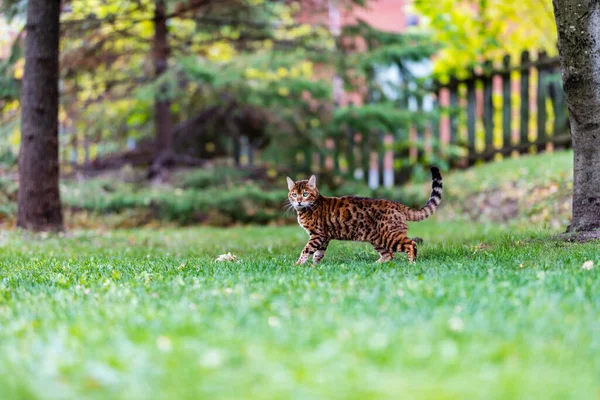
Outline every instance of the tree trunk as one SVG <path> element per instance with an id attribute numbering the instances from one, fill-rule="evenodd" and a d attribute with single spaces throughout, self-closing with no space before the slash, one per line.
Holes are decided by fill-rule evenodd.
<path id="1" fill-rule="evenodd" d="M 155 100 L 156 151 L 152 170 L 159 170 L 173 161 L 173 125 L 170 108 L 171 104 L 166 97 L 167 88 L 164 84 Z M 155 4 L 155 13 L 154 17 L 155 31 L 153 47 L 153 51 L 155 70 L 155 78 L 158 79 L 167 71 L 168 67 L 169 48 L 168 43 L 167 16 L 165 2 L 164 0 L 157 0 Z"/>
<path id="2" fill-rule="evenodd" d="M 58 86 L 59 70 L 59 48 L 60 0 L 29 0 L 27 8 L 26 38 L 25 45 L 25 67 L 21 97 L 21 144 L 19 158 L 19 181 L 17 225 L 22 228 L 35 231 L 58 231 L 63 229 L 63 219 L 59 188 L 58 118 L 59 96 Z"/>
<path id="3" fill-rule="evenodd" d="M 600 0 L 553 0 L 554 10 L 558 33 L 558 45 L 561 62 L 563 86 L 569 111 L 574 157 L 573 215 L 568 231 L 575 232 L 591 231 L 600 229 Z"/>

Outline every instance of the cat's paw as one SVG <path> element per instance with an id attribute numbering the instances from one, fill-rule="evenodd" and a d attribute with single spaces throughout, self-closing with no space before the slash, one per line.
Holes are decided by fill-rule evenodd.
<path id="1" fill-rule="evenodd" d="M 423 244 L 423 239 L 419 237 L 415 237 L 412 239 L 415 243 L 419 244 Z"/>

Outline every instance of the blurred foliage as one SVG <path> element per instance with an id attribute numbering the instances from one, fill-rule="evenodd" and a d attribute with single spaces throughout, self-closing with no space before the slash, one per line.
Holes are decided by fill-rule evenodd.
<path id="1" fill-rule="evenodd" d="M 186 171 L 185 173 L 175 177 L 176 182 L 180 180 L 182 189 L 203 189 L 211 187 L 231 187 L 236 185 L 243 179 L 247 179 L 250 173 L 246 170 L 234 168 L 220 167 L 218 168 L 207 168 L 190 171 Z"/>
<path id="2" fill-rule="evenodd" d="M 405 124 L 414 114 L 401 107 L 408 93 L 407 81 L 416 81 L 404 64 L 429 57 L 435 49 L 426 35 L 414 33 L 404 35 L 382 32 L 361 21 L 355 26 L 345 27 L 339 37 L 334 37 L 326 26 L 297 23 L 297 17 L 305 3 L 252 0 L 195 1 L 167 0 L 169 63 L 167 72 L 155 79 L 153 53 L 155 1 L 151 0 L 81 0 L 66 3 L 62 14 L 60 139 L 62 149 L 80 148 L 84 140 L 90 143 L 91 157 L 124 150 L 133 139 L 137 142 L 152 140 L 154 133 L 154 101 L 158 98 L 171 100 L 171 112 L 175 125 L 175 147 L 179 151 L 203 158 L 231 154 L 231 139 L 245 134 L 253 147 L 262 149 L 262 159 L 281 165 L 290 165 L 299 152 L 311 151 L 323 154 L 324 140 L 349 127 L 375 138 L 381 128 L 397 134 L 397 140 L 408 140 L 407 135 L 398 134 L 399 123 Z M 19 142 L 18 90 L 22 76 L 22 40 L 16 39 L 11 57 L 0 67 L 3 117 L 0 138 L 5 145 L 0 152 L 16 154 Z M 336 109 L 332 101 L 331 74 L 321 71 L 335 72 L 343 78 L 347 90 L 360 92 L 367 105 Z M 392 98 L 387 97 L 375 79 L 375 66 L 398 66 L 404 83 Z M 18 20 L 23 13 L 23 2 L 7 3 L 7 12 Z M 362 6 L 365 1 L 339 1 L 339 7 Z M 327 14 L 327 5 L 315 2 L 315 13 Z M 423 81 L 411 90 L 427 91 L 427 82 Z M 82 157 L 62 151 L 63 160 Z M 365 43 L 365 51 L 357 51 L 353 44 Z"/>
<path id="3" fill-rule="evenodd" d="M 61 183 L 61 195 L 71 227 L 131 227 L 161 224 L 187 225 L 194 224 L 225 226 L 237 223 L 272 224 L 295 223 L 295 213 L 287 208 L 287 190 L 283 176 L 272 179 L 253 176 L 254 171 L 220 167 L 215 169 L 200 169 L 182 170 L 175 173 L 170 184 L 150 185 L 142 178 L 135 179 L 133 171 L 120 171 L 121 175 L 130 175 L 134 179 L 126 179 L 113 173 L 90 179 L 80 180 L 64 179 Z M 558 229 L 567 225 L 571 215 L 572 187 L 572 151 L 564 151 L 531 156 L 527 156 L 477 166 L 467 170 L 443 173 L 444 189 L 442 208 L 436 219 L 465 223 L 474 222 L 523 224 L 535 224 Z M 402 187 L 370 189 L 364 182 L 349 180 L 329 184 L 327 175 L 318 174 L 318 187 L 324 195 L 333 196 L 354 195 L 395 200 L 412 207 L 421 207 L 427 202 L 431 189 L 431 173 L 417 168 L 413 183 Z M 10 178 L 0 175 L 0 224 L 14 222 L 16 211 L 17 183 Z"/>
<path id="4" fill-rule="evenodd" d="M 514 60 L 518 60 L 522 51 L 536 49 L 544 50 L 550 55 L 557 55 L 555 22 L 551 0 L 530 1 L 508 0 L 499 1 L 483 0 L 466 0 L 458 2 L 451 0 L 415 0 L 415 9 L 425 17 L 425 22 L 432 34 L 434 39 L 442 48 L 435 56 L 434 74 L 443 78 L 451 74 L 466 75 L 468 68 L 480 64 L 489 59 L 499 60 L 506 54 L 510 54 Z"/>
<path id="5" fill-rule="evenodd" d="M 147 211 L 139 214 L 145 216 L 146 220 L 140 222 L 148 222 L 155 219 L 175 222 L 183 225 L 201 223 L 213 225 L 228 225 L 234 223 L 255 223 L 264 224 L 282 218 L 282 204 L 287 195 L 286 190 L 272 191 L 265 191 L 255 184 L 249 183 L 230 188 L 222 188 L 218 186 L 205 187 L 201 189 L 191 188 L 185 190 L 171 187 L 159 188 L 138 187 L 134 184 L 116 183 L 108 181 L 89 181 L 84 185 L 62 186 L 63 201 L 67 208 L 99 214 L 116 214 L 128 211 Z"/>

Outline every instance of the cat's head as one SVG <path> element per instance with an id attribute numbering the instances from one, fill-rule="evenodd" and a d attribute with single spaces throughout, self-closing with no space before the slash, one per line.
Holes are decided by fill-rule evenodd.
<path id="1" fill-rule="evenodd" d="M 288 197 L 291 205 L 297 210 L 301 210 L 307 208 L 309 208 L 319 199 L 320 195 L 316 185 L 316 178 L 314 174 L 307 180 L 302 180 L 294 182 L 290 177 L 286 178 L 289 190 Z"/>

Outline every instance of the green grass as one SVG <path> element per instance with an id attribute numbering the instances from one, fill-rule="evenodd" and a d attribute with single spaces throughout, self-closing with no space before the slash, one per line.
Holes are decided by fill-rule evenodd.
<path id="1" fill-rule="evenodd" d="M 496 163 L 444 176 L 444 205 L 431 220 L 411 225 L 410 235 L 424 238 L 418 263 L 411 266 L 401 254 L 392 264 L 374 264 L 378 256 L 367 244 L 332 242 L 323 263 L 316 268 L 292 266 L 307 239 L 301 227 L 257 227 L 72 231 L 64 237 L 31 235 L 15 232 L 0 232 L 0 399 L 240 399 L 597 399 L 600 394 L 600 254 L 597 244 L 568 244 L 551 238 L 563 228 L 570 185 L 571 152 L 565 152 Z M 485 205 L 489 198 L 518 199 L 518 212 L 511 221 L 490 221 L 506 206 Z M 428 195 L 429 183 L 402 188 L 408 197 Z M 229 251 L 239 257 L 239 263 L 217 263 L 214 258 Z M 471 207 L 486 218 L 464 217 Z M 592 270 L 582 270 L 582 263 L 591 260 L 596 264 Z M 551 221 L 538 217 L 545 215 L 560 216 Z"/>
<path id="2" fill-rule="evenodd" d="M 263 228 L 148 230 L 108 232 L 74 232 L 64 238 L 23 235 L 15 232 L 0 236 L 0 388 L 1 399 L 196 399 L 200 398 L 311 399 L 419 398 L 434 399 L 597 398 L 600 386 L 600 284 L 598 269 L 584 271 L 580 266 L 588 260 L 600 261 L 597 244 L 566 244 L 546 239 L 547 232 L 510 231 L 498 225 L 471 225 L 433 220 L 414 225 L 411 234 L 424 237 L 419 263 L 410 266 L 404 257 L 385 265 L 374 264 L 377 255 L 365 244 L 334 242 L 319 268 L 300 268 L 292 266 L 307 237 L 299 227 Z M 238 263 L 215 263 L 216 256 L 229 251 L 240 257 Z"/>
<path id="3" fill-rule="evenodd" d="M 568 225 L 571 215 L 573 153 L 569 150 L 532 156 L 524 156 L 499 162 L 484 164 L 465 170 L 444 174 L 444 196 L 443 201 L 444 211 L 440 217 L 445 220 L 454 221 L 459 219 L 478 222 L 493 222 L 518 226 L 539 227 L 552 230 L 563 229 Z M 424 195 L 428 195 L 431 182 L 410 184 L 399 189 L 403 197 L 417 199 L 420 204 L 425 202 Z"/>

